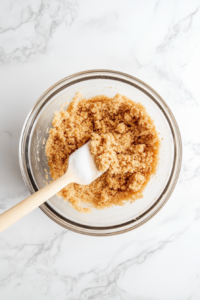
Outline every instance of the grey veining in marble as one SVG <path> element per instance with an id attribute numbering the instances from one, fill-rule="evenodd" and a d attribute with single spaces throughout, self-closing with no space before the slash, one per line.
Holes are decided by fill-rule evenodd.
<path id="1" fill-rule="evenodd" d="M 38 209 L 1 234 L 0 239 L 0 300 L 31 299 L 110 300 L 200 300 L 200 109 L 200 0 L 186 0 L 108 0 L 95 1 L 89 0 L 15 0 L 0 0 L 0 6 L 0 132 L 0 214 L 29 195 L 22 180 L 18 163 L 18 146 L 21 129 L 28 113 L 40 95 L 55 82 L 66 76 L 79 71 L 98 68 L 112 69 L 128 73 L 143 80 L 155 89 L 165 100 L 173 112 L 179 125 L 183 142 L 183 163 L 179 181 L 171 198 L 161 211 L 150 221 L 134 231 L 118 236 L 98 238 L 80 235 L 63 229 L 49 219 Z"/>

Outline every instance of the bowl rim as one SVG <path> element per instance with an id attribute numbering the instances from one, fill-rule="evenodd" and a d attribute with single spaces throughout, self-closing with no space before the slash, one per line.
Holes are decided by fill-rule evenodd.
<path id="1" fill-rule="evenodd" d="M 135 77 L 122 72 L 104 69 L 94 69 L 80 72 L 67 76 L 54 84 L 45 91 L 38 99 L 25 120 L 21 133 L 19 144 L 19 163 L 22 176 L 25 184 L 31 194 L 37 191 L 38 189 L 26 164 L 26 159 L 28 156 L 28 152 L 26 146 L 29 140 L 29 132 L 31 128 L 31 125 L 34 121 L 33 117 L 37 118 L 35 113 L 39 113 L 43 106 L 49 101 L 53 94 L 57 94 L 61 90 L 78 82 L 93 79 L 112 79 L 124 82 L 130 84 L 148 95 L 160 108 L 168 122 L 174 139 L 174 160 L 172 169 L 169 180 L 160 196 L 149 209 L 144 212 L 145 217 L 138 223 L 135 222 L 139 220 L 133 219 L 124 223 L 114 226 L 98 227 L 80 224 L 65 218 L 57 212 L 46 202 L 40 206 L 40 209 L 50 218 L 55 222 L 65 228 L 78 233 L 95 236 L 104 236 L 120 234 L 134 229 L 145 223 L 158 213 L 168 200 L 170 197 L 177 183 L 181 168 L 182 158 L 182 143 L 179 128 L 175 118 L 167 104 L 155 90 L 147 84 Z M 159 102 L 157 102 L 155 97 L 159 98 Z M 65 86 L 61 86 L 64 82 Z M 160 200 L 164 197 L 163 201 Z M 52 92 L 49 96 L 47 95 Z"/>

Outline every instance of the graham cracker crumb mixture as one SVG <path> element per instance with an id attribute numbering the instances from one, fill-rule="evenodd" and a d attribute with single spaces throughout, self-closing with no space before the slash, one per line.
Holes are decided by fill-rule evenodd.
<path id="1" fill-rule="evenodd" d="M 66 111 L 62 107 L 60 112 L 56 112 L 52 123 L 54 128 L 50 130 L 48 140 L 46 144 L 46 152 L 51 175 L 54 180 L 60 177 L 66 172 L 69 155 L 89 141 L 91 139 L 91 153 L 94 155 L 96 164 L 99 170 L 105 173 L 88 186 L 83 186 L 76 184 L 70 184 L 60 191 L 59 195 L 70 202 L 75 209 L 82 212 L 86 212 L 90 210 L 83 207 L 85 204 L 98 209 L 106 208 L 115 205 L 123 205 L 128 201 L 132 202 L 137 199 L 142 197 L 143 190 L 153 174 L 155 174 L 158 161 L 159 147 L 160 143 L 154 123 L 142 105 L 134 102 L 126 97 L 118 94 L 113 98 L 109 98 L 103 95 L 97 96 L 87 100 L 82 98 L 78 92 Z"/>

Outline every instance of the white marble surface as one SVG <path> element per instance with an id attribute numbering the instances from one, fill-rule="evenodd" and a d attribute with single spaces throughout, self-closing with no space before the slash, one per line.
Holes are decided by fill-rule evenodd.
<path id="1" fill-rule="evenodd" d="M 22 180 L 18 163 L 18 142 L 23 123 L 29 111 L 39 96 L 55 82 L 70 74 L 87 69 L 104 68 L 122 71 L 138 77 L 153 87 L 166 101 L 172 110 L 179 124 L 183 141 L 183 163 L 180 179 L 172 196 L 163 209 L 150 221 L 134 231 L 118 236 L 100 238 L 80 235 L 63 229 L 49 219 L 38 209 L 0 235 L 0 300 L 26 299 L 115 300 L 172 300 L 193 300 L 200 299 L 200 118 L 199 114 L 200 90 L 200 1 L 189 0 L 52 0 L 0 0 L 0 100 L 0 213 L 17 203 L 29 194 Z"/>

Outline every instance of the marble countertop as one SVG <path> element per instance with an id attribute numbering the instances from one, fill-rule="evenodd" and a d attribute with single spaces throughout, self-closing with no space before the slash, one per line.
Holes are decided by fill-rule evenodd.
<path id="1" fill-rule="evenodd" d="M 0 235 L 0 300 L 26 299 L 91 300 L 144 300 L 193 300 L 200 299 L 200 112 L 200 1 L 190 0 L 103 0 L 99 1 L 85 0 L 36 0 L 8 0 L 0 2 L 0 94 L 1 98 L 0 123 L 0 214 L 29 195 L 21 176 L 18 161 L 18 147 L 20 134 L 25 118 L 39 96 L 54 83 L 70 74 L 89 69 L 108 69 L 121 71 L 139 78 L 154 88 L 165 100 L 174 114 L 180 127 L 183 144 L 183 162 L 179 181 L 169 201 L 155 217 L 138 229 L 121 235 L 110 237 L 93 237 L 81 235 L 64 229 L 49 219 L 41 210 L 37 209 Z"/>

